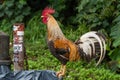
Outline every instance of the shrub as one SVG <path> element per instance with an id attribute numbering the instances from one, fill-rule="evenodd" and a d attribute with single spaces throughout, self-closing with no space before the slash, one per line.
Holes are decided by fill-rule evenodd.
<path id="1" fill-rule="evenodd" d="M 7 20 L 10 21 L 13 25 L 13 23 L 22 22 L 25 17 L 26 16 L 30 14 L 30 9 L 27 5 L 26 1 L 24 0 L 5 0 L 0 6 L 0 16 L 1 20 L 3 18 L 9 19 Z"/>

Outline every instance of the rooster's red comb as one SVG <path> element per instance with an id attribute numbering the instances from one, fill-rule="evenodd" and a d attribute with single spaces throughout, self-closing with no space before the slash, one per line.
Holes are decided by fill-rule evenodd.
<path id="1" fill-rule="evenodd" d="M 46 7 L 42 12 L 42 15 L 51 14 L 55 13 L 55 10 L 54 9 L 50 7 Z"/>

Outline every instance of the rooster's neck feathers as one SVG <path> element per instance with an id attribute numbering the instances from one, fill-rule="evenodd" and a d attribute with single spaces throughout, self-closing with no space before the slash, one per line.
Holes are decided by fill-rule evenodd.
<path id="1" fill-rule="evenodd" d="M 65 39 L 65 37 L 59 26 L 57 22 L 52 15 L 48 15 L 47 29 L 48 31 L 48 39 L 50 40 L 54 40 L 59 38 L 60 39 Z"/>

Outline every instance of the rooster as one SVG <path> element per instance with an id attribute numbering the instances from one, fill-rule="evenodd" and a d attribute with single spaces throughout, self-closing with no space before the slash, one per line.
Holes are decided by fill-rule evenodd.
<path id="1" fill-rule="evenodd" d="M 105 55 L 106 46 L 105 42 L 105 38 L 104 35 L 95 31 L 92 31 L 87 33 L 83 35 L 77 40 L 74 42 L 71 41 L 66 38 L 63 33 L 54 17 L 51 15 L 55 13 L 55 10 L 51 8 L 47 7 L 42 11 L 41 19 L 42 17 L 42 22 L 47 25 L 47 44 L 50 51 L 52 55 L 58 59 L 61 63 L 62 64 L 60 70 L 55 74 L 59 77 L 64 76 L 66 71 L 66 65 L 68 61 L 76 61 L 82 59 L 86 60 L 87 61 L 91 61 L 93 59 L 97 58 L 98 61 L 96 62 L 96 66 L 101 63 L 101 62 L 103 59 Z"/>

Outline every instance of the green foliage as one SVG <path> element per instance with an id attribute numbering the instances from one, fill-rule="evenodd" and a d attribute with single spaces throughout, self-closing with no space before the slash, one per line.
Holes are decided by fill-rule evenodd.
<path id="1" fill-rule="evenodd" d="M 112 25 L 110 25 L 112 21 L 111 21 L 114 16 L 115 6 L 117 5 L 114 5 L 115 1 L 114 0 L 108 1 L 110 0 L 81 0 L 79 3 L 78 7 L 76 8 L 78 11 L 77 16 L 75 20 L 75 22 L 80 23 L 78 24 L 84 23 L 88 24 L 86 25 L 89 26 L 90 30 L 91 28 L 95 28 L 93 29 L 96 30 L 104 28 L 107 30 L 107 28 L 111 26 Z"/>
<path id="2" fill-rule="evenodd" d="M 113 22 L 115 24 L 111 29 L 111 35 L 110 33 L 111 36 L 114 40 L 113 45 L 114 47 L 118 47 L 120 44 L 120 13 L 119 16 L 116 18 L 115 19 Z"/>
<path id="3" fill-rule="evenodd" d="M 67 29 L 62 29 L 62 30 L 68 39 L 72 40 L 73 41 L 77 40 L 80 36 L 89 31 L 85 24 L 82 24 L 82 25 L 77 28 L 78 29 L 73 30 L 73 28 L 69 26 L 67 27 L 65 28 Z M 68 29 L 68 27 L 69 27 L 69 28 Z"/>
<path id="4" fill-rule="evenodd" d="M 8 19 L 11 23 L 22 22 L 25 16 L 29 15 L 30 13 L 30 9 L 27 5 L 26 1 L 22 0 L 6 0 L 3 2 L 4 3 L 0 5 L 0 18 L 4 18 Z"/>
<path id="5" fill-rule="evenodd" d="M 56 58 L 53 57 L 48 49 L 48 47 L 47 49 L 45 44 L 47 43 L 41 43 L 46 41 L 44 40 L 46 39 L 41 39 L 41 40 L 37 42 L 38 41 L 35 42 L 34 40 L 34 43 L 32 43 L 26 42 L 26 48 L 27 52 L 26 50 L 28 57 L 29 69 L 31 70 L 35 69 L 33 70 L 56 70 L 60 68 L 60 66 L 58 66 L 59 62 Z"/>
<path id="6" fill-rule="evenodd" d="M 116 25 L 111 28 L 111 34 L 110 35 L 111 35 L 113 42 L 113 45 L 112 46 L 116 48 L 111 50 L 111 49 L 109 55 L 112 60 L 117 62 L 118 65 L 117 65 L 120 68 L 120 54 L 119 54 L 120 53 L 120 35 L 119 34 L 120 34 L 120 31 L 119 31 L 120 30 L 120 26 L 119 26 L 120 25 L 119 23 L 120 23 L 119 21 L 117 24 L 115 24 Z M 119 25 L 118 24 L 119 24 Z"/>
<path id="7" fill-rule="evenodd" d="M 120 79 L 119 75 L 116 75 L 109 70 L 104 69 L 106 68 L 100 67 L 95 67 L 92 65 L 87 64 L 87 65 L 82 66 L 82 63 L 81 62 L 77 62 L 73 63 L 75 62 L 70 63 L 72 62 L 68 63 L 68 67 L 67 68 L 68 70 L 67 75 L 65 79 L 66 80 L 108 80 L 106 79 L 112 80 L 110 79 L 115 80 L 119 79 L 118 80 Z"/>
<path id="8" fill-rule="evenodd" d="M 48 7 L 53 7 L 55 9 L 56 13 L 56 14 L 53 16 L 58 17 L 60 11 L 64 9 L 65 7 L 65 1 L 63 0 L 58 1 L 56 0 L 48 0 L 50 4 L 49 3 Z"/>
<path id="9" fill-rule="evenodd" d="M 58 2 L 57 0 L 55 1 L 51 0 L 47 0 L 51 3 L 49 4 L 53 6 L 51 7 L 54 7 L 57 12 L 58 12 L 65 8 L 65 2 L 66 1 L 62 0 Z"/>
<path id="10" fill-rule="evenodd" d="M 27 5 L 26 1 L 24 0 L 4 0 L 2 4 L 0 4 L 0 29 L 5 32 L 9 34 L 11 34 L 10 37 L 11 39 L 12 37 L 12 28 L 13 24 L 19 22 L 20 23 L 24 21 L 25 23 L 25 17 L 29 15 L 30 13 L 30 9 Z"/>
<path id="11" fill-rule="evenodd" d="M 11 27 L 12 25 L 7 19 L 3 19 L 1 22 L 1 24 L 0 29 L 6 32 L 6 33 L 10 33 L 11 31 Z"/>
<path id="12" fill-rule="evenodd" d="M 44 38 L 46 31 L 46 27 L 45 26 L 41 21 L 40 14 L 39 16 L 40 12 L 36 12 L 38 13 L 34 13 L 36 14 L 31 18 L 27 24 L 27 26 L 25 27 L 27 27 L 25 31 L 26 36 L 25 34 L 25 36 L 27 40 L 27 41 L 31 41 L 34 42 L 35 40 L 44 39 L 45 37 Z"/>

